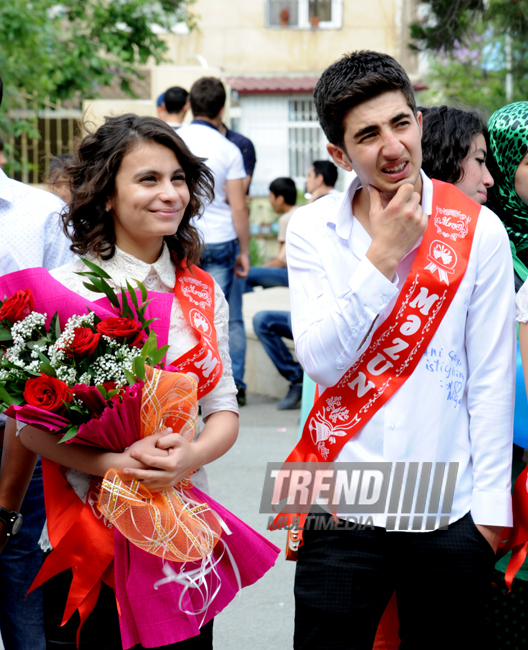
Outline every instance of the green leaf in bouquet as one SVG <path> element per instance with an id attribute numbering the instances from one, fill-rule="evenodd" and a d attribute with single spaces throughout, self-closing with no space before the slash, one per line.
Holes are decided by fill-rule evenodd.
<path id="1" fill-rule="evenodd" d="M 56 377 L 56 372 L 49 362 L 43 361 L 40 365 L 40 371 L 46 375 L 52 377 Z"/>
<path id="2" fill-rule="evenodd" d="M 142 356 L 138 356 L 134 358 L 132 366 L 135 374 L 140 380 L 145 381 L 145 361 Z"/>
<path id="3" fill-rule="evenodd" d="M 40 350 L 38 350 L 38 356 L 41 362 L 50 364 L 50 359 Z"/>
<path id="4" fill-rule="evenodd" d="M 151 331 L 146 342 L 145 342 L 141 351 L 141 356 L 146 360 L 151 354 L 157 350 L 157 338 L 155 332 Z"/>
<path id="5" fill-rule="evenodd" d="M 127 318 L 134 319 L 134 315 L 130 307 L 125 289 L 122 287 L 120 287 L 122 301 L 121 302 L 121 312 L 123 317 Z"/>
<path id="6" fill-rule="evenodd" d="M 61 335 L 61 331 L 59 319 L 58 312 L 55 312 L 50 322 L 49 333 L 53 332 L 56 339 L 58 339 Z"/>
<path id="7" fill-rule="evenodd" d="M 121 310 L 121 305 L 117 296 L 115 292 L 112 288 L 104 279 L 89 275 L 88 276 L 92 283 L 96 288 L 97 292 L 105 294 L 113 306 L 120 310 Z"/>
<path id="8" fill-rule="evenodd" d="M 158 366 L 169 349 L 169 345 L 166 345 L 152 352 L 149 356 L 150 361 L 152 366 Z"/>
<path id="9" fill-rule="evenodd" d="M 130 386 L 134 386 L 137 382 L 135 375 L 126 369 L 125 370 L 125 374 L 127 381 Z"/>
<path id="10" fill-rule="evenodd" d="M 28 341 L 26 344 L 27 348 L 31 350 L 37 349 L 38 350 L 41 346 L 46 345 L 49 343 L 48 339 L 44 337 L 42 337 L 35 341 Z"/>
<path id="11" fill-rule="evenodd" d="M 79 428 L 78 426 L 70 426 L 67 430 L 63 437 L 59 440 L 59 444 L 70 440 L 76 436 L 78 434 Z"/>
<path id="12" fill-rule="evenodd" d="M 102 396 L 105 400 L 108 399 L 108 395 L 107 391 L 104 386 L 105 385 L 99 384 L 95 386 L 98 389 Z"/>
<path id="13" fill-rule="evenodd" d="M 0 341 L 5 341 L 12 340 L 12 336 L 10 330 L 6 328 L 2 328 L 1 330 L 0 328 Z"/>
<path id="14" fill-rule="evenodd" d="M 136 292 L 132 287 L 128 280 L 126 280 L 127 289 L 129 293 L 130 297 L 131 300 L 135 308 L 136 312 L 139 308 Z"/>
<path id="15" fill-rule="evenodd" d="M 24 403 L 24 400 L 21 398 L 11 394 L 2 386 L 0 386 L 0 399 L 8 405 L 8 406 L 13 405 L 20 405 Z"/>
<path id="16" fill-rule="evenodd" d="M 95 263 L 90 261 L 85 258 L 81 258 L 82 262 L 91 269 L 91 270 L 96 276 L 107 279 L 112 279 L 110 275 Z M 84 275 L 85 273 L 80 272 L 79 275 Z"/>
<path id="17" fill-rule="evenodd" d="M 147 290 L 144 285 L 144 284 L 139 281 L 135 279 L 134 280 L 140 290 L 142 298 L 142 302 L 144 303 L 147 301 L 148 295 Z"/>

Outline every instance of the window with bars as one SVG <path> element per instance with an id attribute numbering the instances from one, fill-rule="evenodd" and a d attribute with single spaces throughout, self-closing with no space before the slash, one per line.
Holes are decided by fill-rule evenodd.
<path id="1" fill-rule="evenodd" d="M 314 160 L 327 159 L 326 140 L 318 122 L 315 106 L 312 99 L 300 99 L 288 101 L 288 131 L 289 153 L 289 174 L 297 182 L 303 182 Z"/>
<path id="2" fill-rule="evenodd" d="M 316 27 L 324 29 L 342 27 L 342 0 L 266 0 L 266 23 L 268 27 L 283 27 L 303 29 L 307 29 Z"/>

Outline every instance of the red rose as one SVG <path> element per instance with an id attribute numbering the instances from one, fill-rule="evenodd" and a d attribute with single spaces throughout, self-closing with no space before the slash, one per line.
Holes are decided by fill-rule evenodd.
<path id="1" fill-rule="evenodd" d="M 142 344 L 144 338 L 144 334 L 140 324 L 132 319 L 126 318 L 106 318 L 96 325 L 99 333 L 114 339 L 121 343 L 126 342 L 131 346 L 138 346 Z"/>
<path id="2" fill-rule="evenodd" d="M 6 319 L 13 324 L 26 318 L 34 309 L 33 293 L 30 289 L 16 291 L 11 297 L 6 300 L 0 309 L 0 321 Z"/>
<path id="3" fill-rule="evenodd" d="M 66 383 L 56 378 L 42 374 L 40 377 L 35 377 L 26 381 L 25 388 L 23 396 L 27 404 L 44 410 L 62 415 L 67 410 L 63 402 L 70 403 L 72 400 L 72 394 Z"/>
<path id="4" fill-rule="evenodd" d="M 93 332 L 90 328 L 82 327 L 74 328 L 74 338 L 72 342 L 65 351 L 70 356 L 76 359 L 82 359 L 94 353 L 95 350 L 99 342 L 101 334 Z"/>

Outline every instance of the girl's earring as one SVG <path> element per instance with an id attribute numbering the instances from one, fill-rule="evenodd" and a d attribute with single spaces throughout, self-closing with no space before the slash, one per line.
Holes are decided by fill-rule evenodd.
<path id="1" fill-rule="evenodd" d="M 110 208 L 109 207 L 105 207 L 105 212 L 109 212 L 110 210 Z"/>

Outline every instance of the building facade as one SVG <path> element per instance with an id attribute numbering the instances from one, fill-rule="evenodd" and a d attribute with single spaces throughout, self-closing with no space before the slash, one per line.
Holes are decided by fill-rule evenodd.
<path id="1" fill-rule="evenodd" d="M 172 65 L 187 69 L 193 65 L 197 75 L 220 74 L 232 91 L 230 113 L 231 126 L 251 139 L 255 144 L 258 160 L 251 188 L 252 195 L 265 195 L 272 179 L 279 176 L 292 176 L 301 188 L 312 160 L 327 158 L 326 140 L 318 124 L 312 98 L 313 89 L 321 72 L 344 53 L 358 49 L 373 49 L 389 53 L 402 63 L 414 82 L 418 82 L 418 60 L 409 48 L 409 25 L 416 17 L 416 0 L 245 0 L 198 0 L 191 6 L 198 27 L 190 31 L 182 30 L 165 35 Z M 171 65 L 170 81 L 165 86 L 176 84 L 174 69 Z M 157 71 L 156 79 L 163 78 L 163 67 Z"/>

